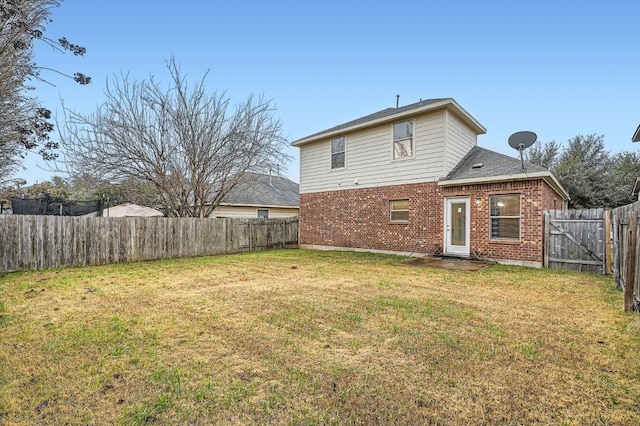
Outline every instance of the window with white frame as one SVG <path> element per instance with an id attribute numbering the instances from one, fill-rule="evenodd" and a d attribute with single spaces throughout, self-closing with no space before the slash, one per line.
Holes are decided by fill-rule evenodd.
<path id="1" fill-rule="evenodd" d="M 331 140 L 331 169 L 341 168 L 345 168 L 345 155 L 346 141 L 346 137 L 342 137 L 336 138 Z"/>
<path id="2" fill-rule="evenodd" d="M 402 200 L 390 200 L 390 222 L 409 222 L 409 199 L 404 199 Z"/>
<path id="3" fill-rule="evenodd" d="M 257 217 L 260 218 L 267 219 L 269 216 L 269 211 L 266 209 L 258 209 L 257 212 Z"/>
<path id="4" fill-rule="evenodd" d="M 412 157 L 413 155 L 413 120 L 410 120 L 402 122 L 396 123 L 393 126 L 393 159 L 398 159 Z"/>
<path id="5" fill-rule="evenodd" d="M 508 195 L 493 195 L 489 197 L 490 203 L 490 239 L 511 240 L 520 240 L 520 194 L 510 194 Z"/>

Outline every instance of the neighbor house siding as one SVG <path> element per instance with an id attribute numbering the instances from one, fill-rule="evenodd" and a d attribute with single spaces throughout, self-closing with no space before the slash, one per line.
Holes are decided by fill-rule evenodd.
<path id="1" fill-rule="evenodd" d="M 269 218 L 284 218 L 298 215 L 299 209 L 297 208 L 274 208 L 264 207 L 242 206 L 220 206 L 213 211 L 211 217 L 247 218 L 258 218 L 257 213 L 258 209 L 263 210 L 269 210 Z"/>
<path id="2" fill-rule="evenodd" d="M 446 149 L 444 166 L 445 168 L 443 174 L 447 175 L 477 143 L 477 135 L 452 112 L 447 111 L 446 116 Z"/>
<path id="3" fill-rule="evenodd" d="M 405 159 L 392 160 L 392 121 L 368 129 L 347 133 L 345 168 L 330 170 L 330 138 L 302 146 L 300 153 L 300 193 L 321 192 L 417 183 L 422 182 L 432 182 L 443 176 L 442 159 L 444 155 L 445 111 L 441 110 L 414 117 L 414 157 Z"/>

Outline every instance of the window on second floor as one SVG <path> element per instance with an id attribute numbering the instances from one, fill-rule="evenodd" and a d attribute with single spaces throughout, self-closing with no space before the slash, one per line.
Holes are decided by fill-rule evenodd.
<path id="1" fill-rule="evenodd" d="M 257 217 L 260 218 L 266 219 L 269 218 L 269 211 L 266 209 L 258 209 L 257 212 Z"/>
<path id="2" fill-rule="evenodd" d="M 341 168 L 345 168 L 345 155 L 346 141 L 346 137 L 342 137 L 336 138 L 331 140 L 331 169 Z"/>
<path id="3" fill-rule="evenodd" d="M 402 122 L 396 123 L 393 126 L 393 159 L 398 159 L 412 157 L 413 155 L 413 120 L 410 120 Z"/>

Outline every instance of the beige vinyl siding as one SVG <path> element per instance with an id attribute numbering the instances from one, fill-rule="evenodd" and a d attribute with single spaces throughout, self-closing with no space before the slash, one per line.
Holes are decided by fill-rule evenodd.
<path id="1" fill-rule="evenodd" d="M 269 210 L 269 218 L 282 218 L 296 216 L 299 214 L 299 208 L 274 208 L 264 207 L 242 206 L 220 206 L 213 211 L 211 217 L 249 218 L 258 218 L 257 214 L 258 210 Z"/>
<path id="2" fill-rule="evenodd" d="M 445 112 L 442 110 L 414 117 L 414 157 L 410 158 L 394 160 L 392 155 L 393 121 L 370 128 L 347 134 L 345 169 L 330 169 L 330 138 L 317 142 L 300 146 L 300 193 L 307 193 L 413 183 L 434 181 L 443 175 L 444 140 Z"/>
<path id="3" fill-rule="evenodd" d="M 444 166 L 444 170 L 443 174 L 447 175 L 459 162 L 477 143 L 477 135 L 453 113 L 447 111 L 446 116 L 446 136 L 447 140 L 446 147 L 446 160 Z"/>

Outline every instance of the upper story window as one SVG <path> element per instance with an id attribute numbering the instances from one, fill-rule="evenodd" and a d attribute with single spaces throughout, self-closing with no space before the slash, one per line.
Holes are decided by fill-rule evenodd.
<path id="1" fill-rule="evenodd" d="M 515 240 L 520 240 L 520 194 L 512 194 L 508 195 L 494 195 L 490 196 L 490 239 Z"/>
<path id="2" fill-rule="evenodd" d="M 413 156 L 413 120 L 409 120 L 403 122 L 395 123 L 393 126 L 393 159 L 399 159 Z"/>
<path id="3" fill-rule="evenodd" d="M 336 138 L 331 140 L 331 169 L 341 168 L 345 168 L 345 157 L 346 137 L 342 137 Z"/>
<path id="4" fill-rule="evenodd" d="M 269 218 L 269 211 L 266 209 L 258 209 L 257 212 L 257 217 L 260 218 L 266 219 Z"/>

